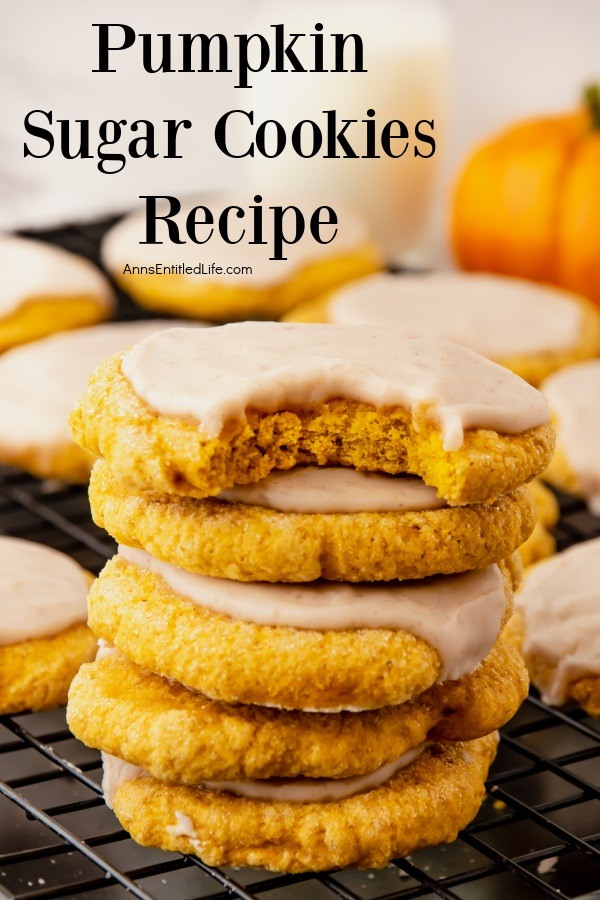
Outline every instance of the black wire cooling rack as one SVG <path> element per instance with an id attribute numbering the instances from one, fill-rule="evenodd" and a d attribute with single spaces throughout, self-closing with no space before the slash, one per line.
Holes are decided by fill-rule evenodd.
<path id="1" fill-rule="evenodd" d="M 450 900 L 527 900 L 539 897 L 600 899 L 600 721 L 587 717 L 577 706 L 553 710 L 532 695 L 505 729 L 488 784 L 488 793 L 476 820 L 450 845 L 419 851 L 380 870 L 278 876 L 257 870 L 211 868 L 196 858 L 140 847 L 131 840 L 101 799 L 99 754 L 76 741 L 66 727 L 64 710 L 0 717 L 0 898 L 78 898 L 82 900 L 120 900 L 129 896 L 150 900 L 215 900 L 229 897 L 270 900 L 382 900 L 441 897 Z M 90 571 L 98 572 L 115 548 L 113 542 L 91 522 L 85 489 L 34 480 L 21 472 L 0 468 L 0 532 L 44 543 L 69 554 Z M 600 519 L 591 516 L 580 502 L 563 495 L 557 537 L 560 548 L 600 535 Z M 98 243 L 109 222 L 36 235 L 98 260 Z M 120 318 L 141 317 L 141 313 L 122 297 Z"/>

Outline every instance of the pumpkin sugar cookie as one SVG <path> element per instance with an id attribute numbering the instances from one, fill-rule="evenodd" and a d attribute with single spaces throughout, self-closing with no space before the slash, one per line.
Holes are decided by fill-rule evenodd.
<path id="1" fill-rule="evenodd" d="M 159 780 L 196 785 L 207 779 L 262 779 L 276 777 L 348 778 L 366 773 L 391 762 L 427 739 L 462 741 L 477 739 L 501 727 L 513 716 L 527 694 L 529 680 L 519 652 L 501 637 L 479 667 L 459 680 L 436 685 L 405 704 L 359 713 L 322 714 L 215 702 L 176 683 L 146 671 L 117 653 L 81 667 L 70 688 L 68 718 L 70 730 L 83 742 L 144 769 Z"/>
<path id="2" fill-rule="evenodd" d="M 496 275 L 453 273 L 438 273 L 414 276 L 380 273 L 354 282 L 296 308 L 285 317 L 286 321 L 402 327 L 451 340 L 503 365 L 535 386 L 554 371 L 571 363 L 596 356 L 600 350 L 600 314 L 595 306 L 585 298 L 554 287 Z"/>
<path id="3" fill-rule="evenodd" d="M 14 349 L 0 356 L 0 462 L 22 468 L 40 478 L 55 478 L 69 482 L 85 482 L 89 477 L 93 457 L 73 443 L 68 424 L 69 413 L 85 387 L 91 371 L 104 359 L 171 323 L 156 320 L 128 323 L 111 323 L 54 335 Z"/>
<path id="4" fill-rule="evenodd" d="M 532 533 L 519 549 L 519 555 L 525 568 L 541 560 L 553 555 L 556 551 L 556 543 L 552 530 L 559 520 L 559 507 L 558 502 L 553 492 L 538 479 L 534 479 L 528 486 L 534 503 L 537 519 Z"/>
<path id="5" fill-rule="evenodd" d="M 307 230 L 298 243 L 285 246 L 285 259 L 272 260 L 271 219 L 264 219 L 263 243 L 229 243 L 223 239 L 215 225 L 209 246 L 211 257 L 222 271 L 199 272 L 201 257 L 198 244 L 191 241 L 181 244 L 164 243 L 159 247 L 143 243 L 146 226 L 146 210 L 127 215 L 106 234 L 102 247 L 103 263 L 123 289 L 142 305 L 154 310 L 219 322 L 254 318 L 275 319 L 297 304 L 351 280 L 379 270 L 383 267 L 383 257 L 371 239 L 363 222 L 346 210 L 337 209 L 339 222 L 335 239 L 329 243 L 318 243 Z M 198 205 L 208 205 L 215 219 L 228 207 L 238 208 L 239 198 L 212 193 L 183 201 L 179 215 L 181 222 Z M 169 204 L 157 204 L 158 215 L 169 212 Z M 168 271 L 155 273 L 157 260 Z M 181 273 L 182 264 L 191 271 Z"/>
<path id="6" fill-rule="evenodd" d="M 324 582 L 299 585 L 236 582 L 190 573 L 133 548 L 120 547 L 119 554 L 109 561 L 89 592 L 89 623 L 94 633 L 139 665 L 219 700 L 305 710 L 371 709 L 406 702 L 438 681 L 455 680 L 474 670 L 490 651 L 512 609 L 512 580 L 508 569 L 494 565 L 483 570 L 415 582 L 354 585 Z"/>
<path id="7" fill-rule="evenodd" d="M 381 328 L 248 322 L 203 330 L 171 329 L 141 341 L 127 353 L 113 357 L 97 369 L 71 418 L 75 440 L 88 452 L 105 458 L 116 476 L 146 490 L 205 498 L 237 485 L 260 481 L 275 469 L 289 469 L 296 465 L 339 465 L 394 474 L 406 472 L 419 476 L 451 505 L 489 502 L 519 486 L 547 467 L 555 441 L 545 399 L 535 389 L 504 368 L 448 341 Z"/>
<path id="8" fill-rule="evenodd" d="M 96 639 L 86 625 L 86 597 L 92 577 L 66 555 L 42 545 L 15 538 L 0 536 L 0 595 L 2 599 L 2 620 L 0 624 L 0 714 L 51 708 L 65 703 L 69 686 L 80 665 L 93 658 L 96 648 Z"/>
<path id="9" fill-rule="evenodd" d="M 209 865 L 259 866 L 273 871 L 302 872 L 349 866 L 382 867 L 393 857 L 404 856 L 420 848 L 454 840 L 459 832 L 476 814 L 485 793 L 484 781 L 496 751 L 497 733 L 467 743 L 442 743 L 416 748 L 389 766 L 383 767 L 369 776 L 342 781 L 297 779 L 291 781 L 211 782 L 210 786 L 196 787 L 168 784 L 140 774 L 140 770 L 105 757 L 105 793 L 123 827 L 141 844 L 200 856 Z"/>
<path id="10" fill-rule="evenodd" d="M 0 270 L 2 274 L 2 287 L 0 291 L 0 352 L 58 331 L 90 325 L 110 317 L 114 307 L 114 294 L 107 280 L 89 261 L 82 257 L 44 242 L 10 235 L 0 235 Z"/>
<path id="11" fill-rule="evenodd" d="M 525 485 L 491 503 L 452 509 L 436 497 L 436 492 L 416 477 L 364 473 L 348 468 L 299 467 L 267 476 L 263 481 L 230 489 L 217 497 L 204 500 L 144 492 L 116 479 L 104 459 L 95 464 L 90 483 L 90 502 L 95 522 L 121 543 L 143 549 L 162 560 L 200 574 L 243 581 L 306 582 L 320 578 L 349 582 L 423 578 L 436 574 L 450 574 L 485 567 L 513 553 L 533 531 L 535 515 L 533 501 Z"/>
<path id="12" fill-rule="evenodd" d="M 533 682 L 540 690 L 544 701 L 557 707 L 571 699 L 575 700 L 591 715 L 600 716 L 600 539 L 594 539 L 574 546 L 538 564 L 527 573 L 523 586 L 516 598 L 516 611 L 507 628 L 508 637 L 521 649 Z"/>
<path id="13" fill-rule="evenodd" d="M 600 391 L 600 360 L 593 360 L 569 367 L 555 374 L 543 383 L 542 390 L 548 399 L 557 434 L 557 449 L 554 457 L 543 477 L 554 487 L 583 497 L 593 513 L 600 514 L 600 427 L 599 403 Z"/>

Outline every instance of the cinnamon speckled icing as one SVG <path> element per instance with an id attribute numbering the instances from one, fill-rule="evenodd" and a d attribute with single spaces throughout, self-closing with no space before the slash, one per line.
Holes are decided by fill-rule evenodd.
<path id="1" fill-rule="evenodd" d="M 451 576 L 442 576 L 411 582 L 392 582 L 353 584 L 338 582 L 314 582 L 306 584 L 271 584 L 235 581 L 199 575 L 157 559 L 144 551 L 120 545 L 119 556 L 127 562 L 158 575 L 177 594 L 201 606 L 236 619 L 263 625 L 327 631 L 364 628 L 401 629 L 422 638 L 438 651 L 443 665 L 438 680 L 457 679 L 474 670 L 487 654 L 497 638 L 506 607 L 504 579 L 498 566 Z"/>
<path id="2" fill-rule="evenodd" d="M 397 759 L 363 775 L 342 779 L 317 779 L 300 777 L 286 779 L 280 778 L 240 781 L 207 781 L 200 785 L 212 790 L 225 791 L 237 796 L 274 802 L 325 802 L 338 801 L 359 793 L 365 793 L 384 784 L 417 759 L 429 744 L 423 742 Z M 121 785 L 144 774 L 142 769 L 103 752 L 103 790 L 107 805 L 111 806 L 116 792 Z M 183 814 L 177 813 L 175 823 L 167 829 L 172 834 L 196 837 L 191 820 Z"/>
<path id="3" fill-rule="evenodd" d="M 329 320 L 334 323 L 382 325 L 416 329 L 451 340 L 493 359 L 505 359 L 522 355 L 564 350 L 577 345 L 581 338 L 583 311 L 581 305 L 569 294 L 553 287 L 499 276 L 459 273 L 437 273 L 419 276 L 396 275 L 383 273 L 352 282 L 335 292 L 328 307 Z"/>
<path id="4" fill-rule="evenodd" d="M 549 421 L 547 402 L 540 393 L 511 372 L 463 347 L 437 338 L 393 329 L 350 325 L 316 325 L 246 322 L 195 332 L 184 329 L 170 329 L 141 341 L 125 355 L 121 368 L 137 395 L 159 414 L 196 420 L 206 437 L 217 437 L 228 419 L 242 420 L 250 406 L 271 412 L 291 404 L 317 403 L 340 397 L 365 402 L 378 408 L 401 407 L 424 412 L 441 427 L 445 451 L 460 449 L 466 428 L 487 428 L 509 434 L 518 434 Z"/>
<path id="5" fill-rule="evenodd" d="M 272 473 L 257 483 L 245 485 L 238 485 L 219 494 L 217 500 L 249 504 L 284 512 L 316 514 L 403 511 L 419 511 L 437 509 L 446 506 L 445 501 L 437 497 L 436 490 L 428 486 L 418 477 L 406 476 L 390 476 L 379 473 L 360 472 L 352 468 L 307 466 Z"/>

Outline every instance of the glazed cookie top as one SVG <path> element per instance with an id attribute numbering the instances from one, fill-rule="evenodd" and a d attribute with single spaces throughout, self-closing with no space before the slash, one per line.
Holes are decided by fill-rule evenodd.
<path id="1" fill-rule="evenodd" d="M 0 319 L 12 315 L 26 302 L 67 300 L 82 296 L 95 300 L 100 307 L 111 308 L 114 302 L 113 293 L 108 282 L 97 268 L 85 258 L 40 241 L 2 234 L 0 238 L 0 270 L 2 274 L 0 293 Z"/>
<path id="2" fill-rule="evenodd" d="M 221 274 L 211 273 L 210 280 L 239 285 L 266 287 L 280 283 L 304 266 L 337 256 L 348 254 L 371 242 L 366 226 L 363 221 L 350 211 L 337 207 L 338 223 L 335 239 L 328 243 L 318 243 L 307 231 L 296 244 L 286 245 L 285 253 L 287 258 L 275 261 L 271 258 L 273 219 L 269 216 L 264 217 L 261 243 L 252 243 L 246 240 L 230 244 L 221 237 L 216 223 L 210 242 L 211 256 L 223 270 Z M 157 261 L 167 266 L 184 264 L 194 269 L 201 260 L 202 246 L 189 240 L 185 244 L 165 243 L 158 246 L 141 242 L 146 238 L 146 212 L 141 210 L 125 217 L 107 233 L 102 246 L 102 260 L 107 269 L 117 275 L 123 274 L 124 266 L 154 266 Z M 177 220 L 182 223 L 195 206 L 206 205 L 211 211 L 216 222 L 225 208 L 239 205 L 239 196 L 222 193 L 211 193 L 183 199 Z M 319 203 L 295 199 L 287 201 L 300 209 L 307 221 Z M 206 274 L 190 272 L 179 275 L 184 280 L 206 281 Z M 262 206 L 282 205 L 281 198 L 265 198 Z M 167 201 L 157 204 L 158 215 L 164 215 L 170 210 Z M 226 270 L 231 267 L 236 268 L 236 274 L 228 274 Z M 240 233 L 244 226 L 239 224 Z M 239 270 L 250 267 L 248 271 Z"/>
<path id="3" fill-rule="evenodd" d="M 593 360 L 568 367 L 554 374 L 543 383 L 542 389 L 549 402 L 557 430 L 557 444 L 564 454 L 569 467 L 576 476 L 579 490 L 586 497 L 593 512 L 600 513 L 600 418 L 598 402 L 600 395 L 600 360 Z"/>
<path id="4" fill-rule="evenodd" d="M 327 309 L 327 317 L 331 323 L 395 326 L 418 330 L 451 340 L 494 360 L 564 350 L 576 346 L 580 340 L 584 321 L 582 301 L 573 295 L 556 288 L 501 276 L 457 273 L 445 273 L 415 276 L 397 275 L 381 273 L 348 284 L 331 295 Z"/>
<path id="5" fill-rule="evenodd" d="M 0 356 L 0 445 L 13 453 L 34 446 L 53 446 L 72 442 L 67 417 L 83 390 L 92 371 L 104 358 L 124 349 L 171 322 L 154 320 L 130 323 L 114 323 L 83 328 L 51 336 L 11 350 Z"/>
<path id="6" fill-rule="evenodd" d="M 197 420 L 204 435 L 217 438 L 228 419 L 244 420 L 247 408 L 274 411 L 295 404 L 317 403 L 340 397 L 368 403 L 376 407 L 405 407 L 415 414 L 421 411 L 441 426 L 445 451 L 460 449 L 466 428 L 484 428 L 515 435 L 548 422 L 548 403 L 540 393 L 511 372 L 461 346 L 437 338 L 393 329 L 351 325 L 314 325 L 246 322 L 197 331 L 173 328 L 143 340 L 125 355 L 121 368 L 136 394 L 159 414 Z"/>
<path id="7" fill-rule="evenodd" d="M 38 638 L 54 635 L 77 623 L 85 622 L 87 614 L 87 599 L 90 577 L 75 561 L 61 552 L 33 542 L 0 535 L 0 595 L 2 599 L 2 617 L 0 625 L 0 647 Z"/>
<path id="8" fill-rule="evenodd" d="M 371 628 L 403 630 L 422 638 L 438 651 L 442 661 L 439 681 L 457 679 L 474 670 L 487 654 L 499 635 L 507 603 L 504 578 L 498 566 L 451 576 L 443 576 L 412 582 L 348 584 L 341 582 L 315 582 L 295 585 L 242 582 L 200 575 L 159 560 L 144 551 L 120 545 L 119 556 L 127 562 L 158 575 L 177 594 L 199 605 L 232 618 L 263 625 L 320 631 Z"/>
<path id="9" fill-rule="evenodd" d="M 284 512 L 303 513 L 341 513 L 407 511 L 421 511 L 443 508 L 447 503 L 438 497 L 435 488 L 426 485 L 420 478 L 412 476 L 391 476 L 380 473 L 361 472 L 348 467 L 330 467 L 302 466 L 281 472 L 273 472 L 259 482 L 245 485 L 238 485 L 222 492 L 215 498 L 222 501 L 253 505 Z"/>
<path id="10" fill-rule="evenodd" d="M 600 673 L 600 537 L 575 546 L 537 565 L 531 569 L 516 599 L 516 606 L 523 614 L 525 621 L 524 654 L 549 662 L 551 671 L 543 685 L 543 700 L 556 706 L 566 702 L 569 684 L 583 677 Z"/>

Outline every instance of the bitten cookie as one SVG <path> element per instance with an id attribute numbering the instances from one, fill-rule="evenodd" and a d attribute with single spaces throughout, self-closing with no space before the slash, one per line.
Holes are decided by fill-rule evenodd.
<path id="1" fill-rule="evenodd" d="M 140 304 L 151 309 L 219 322 L 252 318 L 275 319 L 297 304 L 354 279 L 381 269 L 383 265 L 382 255 L 369 236 L 364 223 L 348 211 L 338 209 L 339 222 L 335 239 L 329 243 L 317 243 L 308 232 L 296 244 L 287 246 L 284 260 L 272 260 L 271 219 L 264 220 L 263 243 L 229 243 L 223 239 L 215 225 L 210 244 L 211 259 L 221 271 L 199 272 L 201 262 L 206 261 L 206 249 L 191 241 L 181 244 L 166 242 L 159 246 L 144 243 L 146 223 L 145 211 L 136 212 L 124 218 L 107 233 L 102 246 L 103 263 L 118 283 Z M 239 204 L 239 197 L 213 194 L 183 200 L 181 214 L 182 221 L 195 206 L 207 204 L 217 218 L 227 206 Z M 158 212 L 164 214 L 169 211 L 168 204 L 159 205 Z M 154 271 L 158 261 L 162 267 L 161 272 Z"/>
<path id="2" fill-rule="evenodd" d="M 51 336 L 22 347 L 15 348 L 0 357 L 0 462 L 20 467 L 41 478 L 56 478 L 70 482 L 85 482 L 88 478 L 94 458 L 73 443 L 68 424 L 68 416 L 85 386 L 91 372 L 102 360 L 171 323 L 154 320 L 129 323 L 110 323 Z"/>
<path id="3" fill-rule="evenodd" d="M 139 844 L 197 855 L 210 865 L 259 866 L 270 870 L 291 872 L 312 871 L 348 866 L 383 867 L 392 858 L 406 855 L 419 848 L 453 840 L 476 813 L 485 794 L 484 781 L 496 751 L 497 733 L 466 743 L 435 744 L 425 748 L 393 776 L 363 789 L 344 799 L 302 802 L 237 796 L 228 790 L 167 784 L 118 765 L 114 774 L 112 760 L 106 760 L 108 799 L 121 823 Z M 268 798 L 270 781 L 263 788 L 263 795 Z M 322 788 L 327 793 L 329 783 Z"/>
<path id="4" fill-rule="evenodd" d="M 490 651 L 512 609 L 512 579 L 507 569 L 496 566 L 460 575 L 441 577 L 418 582 L 365 585 L 322 583 L 298 585 L 235 582 L 189 573 L 138 550 L 121 547 L 118 555 L 108 562 L 89 594 L 89 625 L 95 633 L 142 667 L 175 680 L 214 699 L 294 709 L 328 711 L 373 709 L 410 700 L 438 681 L 455 680 L 474 670 Z"/>
<path id="5" fill-rule="evenodd" d="M 538 564 L 530 570 L 516 599 L 516 611 L 507 629 L 508 636 L 521 648 L 533 682 L 540 690 L 545 701 L 552 705 L 560 705 L 573 698 L 592 715 L 600 716 L 600 538 L 582 543 Z"/>
<path id="6" fill-rule="evenodd" d="M 600 515 L 600 400 L 600 360 L 594 360 L 569 367 L 555 374 L 543 383 L 542 390 L 548 399 L 552 416 L 557 432 L 557 449 L 555 455 L 543 478 L 557 488 L 582 496 L 587 502 L 591 511 Z"/>
<path id="7" fill-rule="evenodd" d="M 91 576 L 69 557 L 57 551 L 35 543 L 14 538 L 0 536 L 0 595 L 2 599 L 2 614 L 0 626 L 0 714 L 55 707 L 66 702 L 68 688 L 80 665 L 93 658 L 97 641 L 86 625 L 86 600 Z"/>
<path id="8" fill-rule="evenodd" d="M 141 768 L 160 780 L 195 785 L 207 780 L 264 779 L 274 777 L 346 778 L 361 775 L 387 764 L 428 739 L 462 741 L 480 738 L 501 727 L 512 717 L 526 696 L 529 680 L 519 652 L 501 637 L 478 668 L 459 680 L 436 685 L 405 704 L 359 713 L 319 714 L 216 702 L 177 683 L 145 671 L 118 653 L 81 667 L 69 691 L 68 723 L 73 732 L 81 741 Z"/>
<path id="9" fill-rule="evenodd" d="M 114 294 L 104 276 L 85 258 L 40 241 L 2 234 L 0 238 L 0 270 L 2 277 L 0 292 L 0 352 L 58 331 L 90 325 L 110 317 L 114 306 Z"/>
<path id="10" fill-rule="evenodd" d="M 545 399 L 535 389 L 504 368 L 450 342 L 380 328 L 248 322 L 203 330 L 170 329 L 140 342 L 125 355 L 113 357 L 97 369 L 70 420 L 76 441 L 89 452 L 105 458 L 116 476 L 147 490 L 206 498 L 236 485 L 260 481 L 275 469 L 289 469 L 296 465 L 340 465 L 395 474 L 405 471 L 419 476 L 451 504 L 489 502 L 521 485 L 546 467 L 553 451 L 554 437 Z"/>
<path id="11" fill-rule="evenodd" d="M 201 574 L 244 581 L 305 582 L 320 578 L 350 582 L 415 579 L 482 568 L 513 553 L 532 532 L 535 516 L 533 501 L 525 485 L 491 503 L 451 509 L 418 478 L 358 472 L 354 469 L 303 467 L 271 474 L 260 482 L 231 489 L 213 499 L 200 500 L 141 491 L 114 476 L 104 459 L 95 464 L 90 484 L 90 502 L 95 522 L 121 543 L 140 548 L 161 559 Z"/>
<path id="12" fill-rule="evenodd" d="M 451 340 L 500 363 L 536 386 L 552 372 L 571 363 L 596 356 L 600 349 L 600 315 L 592 303 L 585 298 L 554 287 L 496 275 L 445 273 L 414 276 L 381 273 L 353 282 L 323 297 L 297 307 L 286 316 L 286 321 L 391 326 L 412 329 Z"/>

